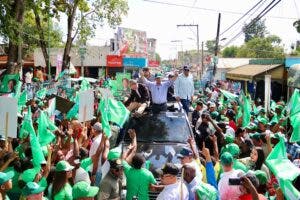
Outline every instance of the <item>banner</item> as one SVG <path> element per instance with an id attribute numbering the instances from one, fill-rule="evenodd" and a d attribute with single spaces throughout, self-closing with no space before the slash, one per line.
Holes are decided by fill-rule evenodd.
<path id="1" fill-rule="evenodd" d="M 123 61 L 122 63 L 123 59 L 122 56 L 114 55 L 107 55 L 107 64 L 105 64 L 109 67 L 122 67 L 123 65 Z"/>
<path id="2" fill-rule="evenodd" d="M 19 74 L 6 74 L 8 75 L 4 75 L 4 76 L 1 83 L 0 88 L 0 92 L 3 93 L 7 93 L 14 92 L 16 91 L 16 87 L 19 80 Z"/>
<path id="3" fill-rule="evenodd" d="M 78 118 L 79 122 L 83 122 L 88 121 L 93 119 L 94 115 L 94 94 L 92 89 L 91 89 L 79 93 L 79 113 Z"/>
<path id="4" fill-rule="evenodd" d="M 16 138 L 17 136 L 17 112 L 18 108 L 17 105 L 17 101 L 15 98 L 5 97 L 0 97 L 0 122 L 0 134 L 6 137 Z"/>
<path id="5" fill-rule="evenodd" d="M 147 55 L 147 41 L 146 32 L 144 31 L 136 30 L 127 28 L 123 28 L 119 27 L 118 29 L 117 36 L 117 41 L 119 49 L 119 55 L 123 56 L 140 57 L 146 57 Z"/>
<path id="6" fill-rule="evenodd" d="M 159 61 L 153 60 L 149 60 L 148 65 L 150 67 L 159 67 L 160 64 Z"/>
<path id="7" fill-rule="evenodd" d="M 56 63 L 56 77 L 55 75 L 56 79 L 55 77 L 56 80 L 61 72 L 62 68 L 62 55 L 58 54 L 57 56 Z"/>
<path id="8" fill-rule="evenodd" d="M 141 67 L 146 67 L 147 63 L 147 60 L 144 58 L 123 58 L 123 63 L 124 67 L 138 67 L 143 68 Z"/>

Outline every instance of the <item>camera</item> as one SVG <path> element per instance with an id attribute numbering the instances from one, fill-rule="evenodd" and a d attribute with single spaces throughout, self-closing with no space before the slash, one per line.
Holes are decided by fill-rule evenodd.
<path id="1" fill-rule="evenodd" d="M 241 185 L 241 178 L 229 178 L 229 185 Z"/>

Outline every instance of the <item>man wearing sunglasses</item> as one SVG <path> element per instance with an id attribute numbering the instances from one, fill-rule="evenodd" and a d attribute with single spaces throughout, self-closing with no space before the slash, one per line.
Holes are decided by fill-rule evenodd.
<path id="1" fill-rule="evenodd" d="M 179 181 L 177 179 L 178 173 L 179 175 L 179 170 L 177 166 L 172 163 L 166 163 L 163 167 L 162 169 L 158 170 L 159 175 L 160 173 L 161 180 L 161 184 L 165 186 L 163 190 L 159 195 L 156 200 L 164 200 L 168 199 L 177 200 L 188 200 L 189 198 L 189 194 L 185 184 L 184 185 L 183 180 Z"/>

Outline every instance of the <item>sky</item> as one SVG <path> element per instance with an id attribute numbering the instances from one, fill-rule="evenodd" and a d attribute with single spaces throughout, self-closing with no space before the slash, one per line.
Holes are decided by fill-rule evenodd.
<path id="1" fill-rule="evenodd" d="M 177 55 L 177 51 L 193 49 L 197 48 L 196 37 L 196 28 L 182 27 L 177 28 L 177 24 L 198 24 L 199 28 L 199 40 L 201 49 L 201 43 L 216 38 L 218 13 L 221 12 L 221 20 L 220 33 L 221 33 L 243 15 L 238 13 L 246 13 L 250 8 L 260 1 L 258 0 L 169 0 L 128 0 L 129 8 L 128 15 L 124 17 L 122 22 L 121 27 L 131 28 L 139 30 L 146 31 L 148 38 L 157 38 L 157 46 L 156 50 L 163 59 L 174 59 Z M 300 0 L 283 0 L 265 16 L 267 29 L 270 34 L 274 34 L 280 37 L 286 51 L 290 51 L 290 45 L 300 39 L 300 34 L 298 34 L 293 26 L 293 22 L 300 18 Z M 112 29 L 105 25 L 97 28 L 95 37 L 89 40 L 88 44 L 97 46 L 106 44 L 116 31 L 116 29 Z M 227 32 L 221 35 L 219 39 L 226 38 L 219 44 L 224 45 L 232 38 L 241 31 L 243 24 L 248 22 L 258 14 L 257 13 L 244 18 L 235 26 Z M 228 45 L 241 45 L 243 42 L 243 34 L 231 43 Z M 263 6 L 259 9 L 262 10 L 272 0 L 263 0 Z M 185 6 L 175 6 L 166 4 L 177 4 Z M 155 2 L 162 2 L 163 4 Z"/>

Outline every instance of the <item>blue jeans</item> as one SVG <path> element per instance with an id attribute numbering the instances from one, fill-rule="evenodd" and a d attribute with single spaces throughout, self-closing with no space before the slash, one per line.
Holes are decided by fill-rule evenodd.
<path id="1" fill-rule="evenodd" d="M 186 114 L 190 113 L 189 112 L 190 102 L 188 99 L 180 99 L 182 105 L 184 110 L 185 110 Z"/>

